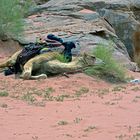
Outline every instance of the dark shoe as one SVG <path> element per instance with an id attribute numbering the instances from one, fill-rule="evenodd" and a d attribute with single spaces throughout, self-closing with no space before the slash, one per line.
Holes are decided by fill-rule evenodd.
<path id="1" fill-rule="evenodd" d="M 8 68 L 4 70 L 4 75 L 6 76 L 11 75 L 15 73 L 15 71 L 13 67 L 8 67 Z"/>

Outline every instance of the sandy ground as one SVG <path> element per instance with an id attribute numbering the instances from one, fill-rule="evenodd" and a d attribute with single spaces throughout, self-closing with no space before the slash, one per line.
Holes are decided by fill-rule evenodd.
<path id="1" fill-rule="evenodd" d="M 0 140 L 80 140 L 140 140 L 140 107 L 139 109 L 140 101 L 140 85 L 138 84 L 133 85 L 128 83 L 129 84 L 119 84 L 117 85 L 105 82 L 96 78 L 90 77 L 81 73 L 72 75 L 68 78 L 61 76 L 50 78 L 43 80 L 30 80 L 28 81 L 20 79 L 15 79 L 14 75 L 6 77 L 1 72 L 0 75 Z M 132 73 L 130 74 L 137 78 L 140 78 L 139 73 Z M 2 61 L 5 58 L 4 53 L 0 58 Z"/>

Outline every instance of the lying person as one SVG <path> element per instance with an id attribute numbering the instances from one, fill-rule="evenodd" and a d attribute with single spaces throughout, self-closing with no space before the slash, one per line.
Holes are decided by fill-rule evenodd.
<path id="1" fill-rule="evenodd" d="M 24 70 L 24 79 L 28 79 L 31 75 L 32 69 L 31 71 L 34 62 L 36 61 L 39 63 L 44 62 L 42 61 L 47 61 L 51 60 L 56 59 L 57 55 L 62 54 L 63 54 L 64 58 L 67 62 L 71 62 L 72 60 L 72 55 L 71 51 L 74 47 L 75 49 L 75 44 L 72 42 L 62 42 L 64 41 L 60 38 L 52 34 L 51 34 L 49 35 L 48 35 L 46 40 L 45 41 L 40 38 L 36 43 L 31 43 L 23 48 L 23 49 L 17 52 L 9 59 L 3 63 L 0 64 L 0 68 L 4 68 L 6 67 L 8 68 L 4 70 L 5 75 L 15 74 L 18 75 L 22 73 Z M 56 51 L 56 50 L 53 48 L 64 45 L 64 50 L 61 52 Z M 28 74 L 26 73 L 28 70 Z"/>

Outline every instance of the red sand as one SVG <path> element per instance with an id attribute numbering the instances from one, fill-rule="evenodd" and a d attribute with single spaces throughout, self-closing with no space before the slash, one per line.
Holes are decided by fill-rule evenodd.
<path id="1" fill-rule="evenodd" d="M 5 77 L 1 72 L 0 77 L 0 91 L 6 91 L 9 93 L 9 97 L 0 97 L 0 140 L 80 140 L 140 140 L 140 110 L 139 106 L 140 102 L 140 89 L 139 85 L 132 85 L 128 84 L 122 85 L 115 85 L 107 83 L 103 81 L 92 78 L 83 74 L 78 74 L 70 75 L 70 78 L 62 77 L 60 76 L 44 80 L 32 81 L 34 80 L 25 81 L 21 79 L 14 79 L 14 76 Z M 44 101 L 42 97 L 36 95 L 37 100 L 45 103 L 45 106 L 30 105 L 26 102 L 20 99 L 23 95 L 34 90 L 42 90 L 39 92 L 51 87 L 55 90 L 52 94 L 53 96 L 64 95 L 74 95 L 74 98 L 66 98 L 63 102 L 57 101 Z M 80 92 L 82 88 L 90 91 L 84 94 L 79 97 L 76 97 L 75 94 Z M 138 73 L 132 73 L 135 77 L 139 78 L 140 76 Z"/>

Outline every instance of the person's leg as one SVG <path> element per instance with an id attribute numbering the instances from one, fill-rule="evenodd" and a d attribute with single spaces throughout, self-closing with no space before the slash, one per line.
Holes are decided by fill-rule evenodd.
<path id="1" fill-rule="evenodd" d="M 58 53 L 56 52 L 48 52 L 44 54 L 41 54 L 31 59 L 23 66 L 23 70 L 22 77 L 24 79 L 28 79 L 37 78 L 37 76 L 32 76 L 31 73 L 32 75 L 33 66 L 33 64 L 35 68 L 36 67 L 41 63 L 46 61 L 47 63 L 47 61 L 55 59 L 56 55 L 58 55 Z M 39 75 L 38 76 L 39 78 Z"/>
<path id="2" fill-rule="evenodd" d="M 15 63 L 18 55 L 19 55 L 21 51 L 22 50 L 18 51 L 15 53 L 8 59 L 1 63 L 0 64 L 0 69 L 7 67 L 13 66 Z"/>

